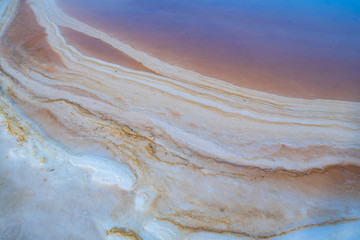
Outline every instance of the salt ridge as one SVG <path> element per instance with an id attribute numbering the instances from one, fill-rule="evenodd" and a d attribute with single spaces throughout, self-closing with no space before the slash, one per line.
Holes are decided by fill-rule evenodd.
<path id="1" fill-rule="evenodd" d="M 28 194 L 38 196 L 34 198 L 24 198 L 24 214 L 16 210 L 16 219 L 20 215 L 25 221 L 13 223 L 24 228 L 23 235 L 46 239 L 47 232 L 31 224 L 30 217 L 45 216 L 52 237 L 61 239 L 70 233 L 90 239 L 108 239 L 122 237 L 143 239 L 284 239 L 309 238 L 313 234 L 335 239 L 356 239 L 360 234 L 358 230 L 360 212 L 359 152 L 360 103 L 325 100 L 309 100 L 288 98 L 241 88 L 170 65 L 134 49 L 103 33 L 67 16 L 55 5 L 55 1 L 28 1 L 39 23 L 44 28 L 50 51 L 55 51 L 62 62 L 42 62 L 35 56 L 28 56 L 23 45 L 8 41 L 9 33 L 5 29 L 11 30 L 16 8 L 25 2 L 2 0 L 0 6 L 1 21 L 0 74 L 1 91 L 0 112 L 7 125 L 1 132 L 7 132 L 18 146 L 0 165 L 17 185 L 8 184 L 8 195 L 20 186 L 26 188 Z M 100 39 L 132 57 L 158 74 L 137 71 L 86 56 L 65 42 L 58 27 L 65 26 Z M 60 211 L 64 219 L 57 222 L 66 226 L 61 233 L 49 225 Z M 52 211 L 32 210 L 34 205 L 45 202 L 46 210 L 50 203 L 57 203 Z M 7 232 L 1 227 L 13 229 L 14 234 L 22 234 L 6 224 L 7 218 L 0 218 L 0 233 Z M 24 177 L 38 181 L 24 181 L 16 175 L 19 166 L 25 166 Z M 9 54 L 10 49 L 17 49 L 16 54 Z M 11 209 L 9 202 L 3 207 Z M 11 161 L 20 156 L 21 161 Z"/>

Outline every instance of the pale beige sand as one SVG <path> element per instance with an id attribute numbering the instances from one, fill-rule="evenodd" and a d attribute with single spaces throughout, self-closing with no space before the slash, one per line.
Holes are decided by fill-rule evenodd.
<path id="1" fill-rule="evenodd" d="M 21 2 L 19 16 L 4 10 L 1 16 L 1 23 L 9 23 L 5 33 L 4 25 L 0 25 L 1 47 L 0 61 L 1 69 L 1 114 L 5 119 L 10 133 L 17 136 L 19 143 L 42 151 L 31 154 L 46 154 L 56 160 L 63 150 L 49 150 L 53 140 L 63 149 L 72 154 L 95 154 L 112 160 L 103 165 L 91 158 L 83 160 L 75 158 L 72 163 L 80 168 L 98 172 L 95 179 L 117 194 L 119 203 L 109 215 L 103 216 L 107 231 L 100 232 L 104 238 L 112 234 L 142 239 L 151 233 L 159 239 L 201 239 L 198 234 L 214 234 L 214 238 L 270 238 L 284 235 L 304 228 L 357 221 L 360 215 L 360 176 L 359 147 L 360 103 L 329 100 L 308 100 L 283 97 L 242 88 L 177 67 L 172 66 L 122 43 L 97 30 L 64 15 L 53 1 L 30 0 L 28 5 Z M 66 27 L 101 40 L 157 74 L 130 68 L 133 62 L 125 67 L 90 56 L 68 44 L 61 34 L 60 27 Z M 2 4 L 14 9 L 20 1 L 5 0 Z M 12 104 L 18 108 L 40 128 L 34 127 Z M 112 167 L 114 163 L 127 166 L 115 171 Z M 94 200 L 101 198 L 100 194 L 91 196 Z"/>

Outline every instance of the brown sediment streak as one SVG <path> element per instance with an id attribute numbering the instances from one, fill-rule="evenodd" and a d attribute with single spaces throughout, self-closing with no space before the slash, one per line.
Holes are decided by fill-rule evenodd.
<path id="1" fill-rule="evenodd" d="M 331 169 L 336 168 L 343 170 L 346 168 L 351 169 L 350 173 L 353 169 L 356 173 L 358 166 L 345 166 L 337 165 L 325 166 L 321 168 L 314 168 L 303 170 L 304 171 L 291 170 L 283 168 L 259 168 L 254 166 L 248 165 L 243 165 L 233 164 L 225 161 L 221 161 L 214 159 L 209 158 L 207 161 L 209 162 L 213 161 L 220 164 L 218 167 L 223 168 L 225 167 L 221 165 L 229 165 L 238 169 L 243 169 L 246 171 L 255 170 L 255 171 L 259 170 L 260 174 L 263 173 L 275 174 L 286 175 L 297 177 L 308 175 L 315 173 L 323 173 L 327 172 Z M 182 159 L 182 162 L 167 162 L 157 157 L 153 145 L 157 145 L 154 141 L 148 138 L 144 137 L 137 133 L 132 130 L 130 131 L 132 132 L 126 131 L 124 132 L 129 136 L 134 136 L 141 137 L 143 140 L 151 142 L 145 148 L 153 157 L 160 161 L 162 161 L 171 165 L 176 164 L 180 164 L 185 166 L 189 166 L 196 169 L 203 169 L 205 168 L 196 165 L 181 157 L 182 156 L 176 156 Z M 91 113 L 90 111 L 78 104 L 65 99 L 50 99 L 41 101 L 43 103 L 63 102 L 75 107 L 76 107 L 81 114 L 90 115 L 94 116 L 100 113 Z M 229 172 L 223 171 L 223 173 L 244 176 L 244 174 L 240 174 L 232 171 Z M 56 119 L 55 114 L 50 114 L 50 119 L 45 122 L 50 122 L 51 119 Z M 71 88 L 66 88 L 59 86 L 55 86 L 56 88 L 65 89 L 72 92 Z M 18 99 L 10 90 L 9 93 L 13 98 Z M 41 114 L 35 118 L 47 118 Z M 330 151 L 322 145 L 323 151 Z M 311 149 L 300 149 L 306 151 L 315 151 Z M 88 94 L 84 93 L 80 95 L 88 96 Z M 313 154 L 318 155 L 320 151 Z M 109 119 L 105 119 L 108 121 L 114 121 Z M 91 97 L 95 97 L 92 94 Z M 48 109 L 46 112 L 50 112 Z M 128 126 L 124 126 L 128 129 Z M 333 150 L 335 153 L 336 149 Z M 250 175 L 249 172 L 246 174 Z M 76 93 L 78 94 L 78 90 Z"/>
<path id="2" fill-rule="evenodd" d="M 145 67 L 140 63 L 121 52 L 117 49 L 99 39 L 94 38 L 85 34 L 66 27 L 60 27 L 61 32 L 63 37 L 66 39 L 67 43 L 73 46 L 81 52 L 88 56 L 92 57 L 122 66 L 132 69 L 142 71 L 155 73 L 149 69 Z"/>
<path id="3" fill-rule="evenodd" d="M 221 168 L 226 169 L 225 165 L 229 165 L 232 169 L 241 169 L 240 172 L 247 172 L 247 175 L 251 175 L 248 171 L 253 171 L 258 172 L 258 176 L 264 173 L 272 175 L 286 175 L 294 177 L 300 177 L 315 174 L 325 173 L 333 169 L 344 170 L 358 174 L 360 173 L 360 166 L 353 166 L 331 165 L 320 168 L 311 168 L 300 171 L 281 168 L 261 168 L 250 165 L 245 165 L 233 164 L 229 162 L 208 158 L 206 162 L 213 162 L 220 165 L 212 168 Z M 195 165 L 188 160 L 172 152 L 167 149 L 168 152 L 175 155 L 183 161 L 179 162 L 168 162 L 160 159 L 156 154 L 155 145 L 158 148 L 163 146 L 157 144 L 149 138 L 143 136 L 132 130 L 127 126 L 121 126 L 125 134 L 131 137 L 136 137 L 149 142 L 149 144 L 144 148 L 156 159 L 171 165 L 178 164 L 190 167 L 196 169 L 202 169 L 207 168 Z M 115 120 L 103 118 L 99 112 L 93 113 L 79 104 L 65 99 L 49 99 L 47 100 L 42 100 L 41 103 L 48 103 L 63 102 L 76 108 L 80 114 L 84 114 L 90 116 L 96 116 L 100 114 L 101 119 L 112 122 Z M 240 174 L 235 171 L 221 171 L 225 174 L 244 176 L 243 173 Z M 44 110 L 49 114 L 50 119 L 45 122 L 50 122 L 51 119 L 56 119 L 55 115 L 48 110 Z M 79 92 L 84 96 L 89 96 L 89 93 L 77 90 L 75 93 L 79 96 Z M 56 88 L 65 89 L 73 93 L 73 89 L 60 86 L 53 86 Z M 313 152 L 316 147 L 311 147 L 308 149 L 299 149 L 303 151 Z M 325 146 L 321 146 L 323 152 L 330 151 Z M 10 90 L 9 93 L 15 99 L 19 100 Z M 41 114 L 35 118 L 41 118 L 46 119 L 46 117 Z M 334 153 L 341 150 L 332 149 Z M 314 155 L 317 155 L 321 152 L 314 152 Z M 92 97 L 96 99 L 96 96 L 90 95 Z"/>
<path id="4" fill-rule="evenodd" d="M 50 100 L 43 101 L 44 103 L 59 102 L 64 102 L 72 106 L 76 107 L 79 111 L 80 112 L 83 114 L 90 115 L 94 115 L 92 114 L 91 113 L 91 112 L 84 108 L 79 104 L 75 103 L 65 99 L 54 99 Z"/>
<path id="5" fill-rule="evenodd" d="M 230 162 L 219 161 L 215 159 L 211 159 L 215 162 L 221 165 L 225 165 L 229 165 L 231 169 L 245 169 L 245 171 L 249 170 L 254 170 L 259 173 L 260 176 L 262 172 L 263 173 L 270 174 L 287 175 L 291 177 L 301 177 L 313 174 L 320 174 L 329 172 L 329 170 L 338 169 L 343 171 L 347 171 L 357 173 L 355 174 L 360 174 L 360 166 L 354 165 L 331 165 L 325 166 L 321 168 L 316 168 L 318 167 L 313 168 L 305 169 L 301 171 L 294 170 L 282 168 L 260 168 L 255 166 L 247 165 L 240 165 L 229 163 Z M 224 166 L 220 167 L 226 169 L 226 167 Z"/>
<path id="6" fill-rule="evenodd" d="M 135 232 L 133 230 L 121 227 L 113 227 L 113 228 L 107 231 L 106 233 L 108 236 L 111 235 L 117 234 L 121 235 L 125 237 L 127 237 L 134 240 L 140 240 L 144 239 L 142 238 Z"/>
<path id="7" fill-rule="evenodd" d="M 222 231 L 218 231 L 208 228 L 185 226 L 170 219 L 164 218 L 157 218 L 158 220 L 171 222 L 172 223 L 181 228 L 185 230 L 189 230 L 197 232 L 211 232 L 221 234 L 232 234 L 236 236 L 247 237 L 249 237 L 255 239 L 270 239 L 274 237 L 278 237 L 281 236 L 297 231 L 308 228 L 315 227 L 325 226 L 351 222 L 355 221 L 359 221 L 360 218 L 346 218 L 332 221 L 328 221 L 320 223 L 309 224 L 302 226 L 286 231 L 277 234 L 265 235 L 253 235 L 245 232 L 225 231 L 227 230 Z"/>

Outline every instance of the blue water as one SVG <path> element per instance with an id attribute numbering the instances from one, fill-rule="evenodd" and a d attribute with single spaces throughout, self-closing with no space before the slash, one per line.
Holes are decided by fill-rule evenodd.
<path id="1" fill-rule="evenodd" d="M 289 96 L 312 98 L 327 98 L 351 100 L 360 100 L 360 1 L 318 0 L 181 0 L 58 0 L 61 6 L 70 14 L 121 39 L 126 42 L 166 61 L 246 87 Z"/>

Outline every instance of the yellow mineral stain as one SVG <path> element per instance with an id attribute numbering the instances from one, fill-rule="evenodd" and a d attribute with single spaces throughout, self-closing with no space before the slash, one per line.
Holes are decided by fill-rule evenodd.
<path id="1" fill-rule="evenodd" d="M 122 227 L 114 227 L 107 231 L 106 230 L 106 234 L 109 236 L 110 235 L 117 234 L 121 235 L 130 239 L 136 240 L 140 240 L 144 239 L 140 237 L 139 234 L 134 231 L 133 230 Z"/>
<path id="2" fill-rule="evenodd" d="M 40 160 L 41 163 L 44 164 L 47 162 L 46 159 L 47 158 L 42 157 Z"/>

